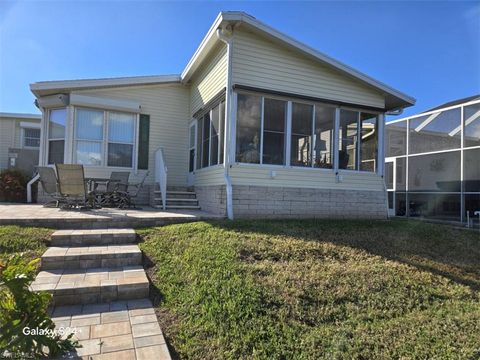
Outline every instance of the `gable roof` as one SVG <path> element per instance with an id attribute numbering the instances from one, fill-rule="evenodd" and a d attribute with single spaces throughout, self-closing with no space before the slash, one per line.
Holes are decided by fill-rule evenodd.
<path id="1" fill-rule="evenodd" d="M 29 86 L 36 96 L 51 94 L 55 91 L 101 87 L 126 86 L 149 84 L 156 84 L 172 82 L 187 83 L 203 62 L 219 40 L 216 35 L 216 30 L 227 25 L 240 25 L 252 31 L 267 37 L 317 61 L 328 65 L 344 74 L 377 90 L 385 95 L 385 106 L 387 110 L 403 108 L 415 104 L 415 99 L 367 75 L 320 52 L 261 22 L 245 12 L 229 11 L 220 12 L 183 71 L 181 75 L 153 76 L 119 78 L 38 82 Z"/>

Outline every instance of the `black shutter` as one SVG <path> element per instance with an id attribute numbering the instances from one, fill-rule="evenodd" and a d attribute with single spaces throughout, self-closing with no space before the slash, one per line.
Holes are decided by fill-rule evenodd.
<path id="1" fill-rule="evenodd" d="M 138 156 L 138 169 L 147 170 L 148 168 L 149 146 L 149 137 L 150 119 L 150 115 L 140 114 L 139 133 Z"/>

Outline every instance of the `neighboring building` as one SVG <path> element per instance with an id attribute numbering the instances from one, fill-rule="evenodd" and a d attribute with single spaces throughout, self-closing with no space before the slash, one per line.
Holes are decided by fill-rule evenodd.
<path id="1" fill-rule="evenodd" d="M 12 167 L 22 170 L 28 175 L 32 175 L 34 171 L 34 167 L 38 165 L 41 129 L 40 131 L 41 114 L 2 113 L 0 114 L 0 170 Z"/>
<path id="2" fill-rule="evenodd" d="M 466 222 L 468 218 L 473 219 L 475 211 L 480 211 L 480 95 L 447 103 L 417 115 L 387 123 L 385 137 L 386 145 L 385 176 L 388 190 L 389 210 L 391 215 L 417 217 Z"/>
<path id="3" fill-rule="evenodd" d="M 277 31 L 243 12 L 221 12 L 181 75 L 133 77 L 89 80 L 50 81 L 31 84 L 31 88 L 43 113 L 40 164 L 60 162 L 85 164 L 87 177 L 108 177 L 112 170 L 125 169 L 131 171 L 133 181 L 148 169 L 147 189 L 143 201 L 156 205 L 159 197 L 152 192 L 162 179 L 163 169 L 159 148 L 163 148 L 169 188 L 194 187 L 202 209 L 231 216 L 246 217 L 359 217 L 385 218 L 387 213 L 386 194 L 383 179 L 383 153 L 384 113 L 413 105 L 414 99 L 343 64 Z"/>

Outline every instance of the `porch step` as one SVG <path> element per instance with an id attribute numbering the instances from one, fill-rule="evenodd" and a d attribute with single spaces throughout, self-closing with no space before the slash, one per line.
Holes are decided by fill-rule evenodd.
<path id="1" fill-rule="evenodd" d="M 52 246 L 76 246 L 111 245 L 130 244 L 136 242 L 136 232 L 132 229 L 86 229 L 84 230 L 57 230 L 52 234 L 51 239 Z"/>
<path id="2" fill-rule="evenodd" d="M 171 192 L 172 191 L 167 191 L 166 196 L 167 194 L 167 199 L 171 198 L 172 199 L 196 199 L 196 193 L 194 192 L 177 191 Z M 161 199 L 161 192 L 159 191 L 155 191 L 154 193 L 157 200 L 157 198 Z"/>
<path id="3" fill-rule="evenodd" d="M 201 209 L 201 207 L 197 205 L 166 205 L 166 209 L 187 209 L 197 210 Z M 152 207 L 159 209 L 163 208 L 162 207 L 162 205 L 155 205 Z"/>
<path id="4" fill-rule="evenodd" d="M 41 269 L 45 270 L 54 269 L 73 269 L 78 268 L 80 269 L 106 267 L 114 267 L 138 265 L 142 264 L 142 253 L 137 245 L 110 245 L 106 246 L 72 247 L 51 247 L 41 256 Z"/>
<path id="5" fill-rule="evenodd" d="M 52 300 L 52 305 L 60 305 L 87 304 L 120 300 L 128 300 L 148 297 L 149 291 L 149 283 L 142 266 L 128 266 L 105 268 L 73 269 L 61 269 L 40 271 L 35 280 L 31 285 L 32 291 L 48 291 L 53 295 Z"/>

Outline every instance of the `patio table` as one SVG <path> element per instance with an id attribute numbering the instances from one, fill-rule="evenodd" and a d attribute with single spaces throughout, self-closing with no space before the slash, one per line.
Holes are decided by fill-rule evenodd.
<path id="1" fill-rule="evenodd" d="M 85 178 L 85 179 L 87 186 L 89 192 L 94 192 L 96 188 L 96 185 L 100 185 L 105 186 L 105 190 L 106 190 L 108 181 L 109 182 L 113 183 L 117 182 L 121 182 L 118 180 L 112 180 L 108 178 L 103 178 L 87 177 L 89 178 Z M 95 202 L 95 205 L 100 206 L 105 205 L 105 196 L 106 192 L 100 192 L 94 195 Z"/>

